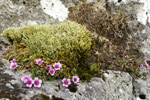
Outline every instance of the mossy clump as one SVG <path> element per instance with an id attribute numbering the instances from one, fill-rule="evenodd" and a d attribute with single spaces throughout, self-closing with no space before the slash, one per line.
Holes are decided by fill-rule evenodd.
<path id="1" fill-rule="evenodd" d="M 33 76 L 39 76 L 39 78 L 48 79 L 49 79 L 50 75 L 49 74 L 45 68 L 45 66 L 50 64 L 52 65 L 56 62 L 61 62 L 63 65 L 61 72 L 65 73 L 66 76 L 69 77 L 71 76 L 71 72 L 78 75 L 81 72 L 77 73 L 71 71 L 75 68 L 76 69 L 82 68 L 85 67 L 80 65 L 84 63 L 85 59 L 90 52 L 93 45 L 93 42 L 92 35 L 90 35 L 90 31 L 87 30 L 86 27 L 71 21 L 66 21 L 64 22 L 59 24 L 53 25 L 33 25 L 27 26 L 20 28 L 14 28 L 16 27 L 5 29 L 1 35 L 2 36 L 8 38 L 8 39 L 11 43 L 11 45 L 7 51 L 7 56 L 6 58 L 10 60 L 15 59 L 21 65 L 17 68 L 20 69 L 29 69 L 33 74 Z M 41 58 L 44 62 L 45 63 L 40 66 L 35 63 L 35 59 L 39 59 L 37 58 Z M 65 76 L 62 73 L 61 75 L 56 78 L 61 78 Z"/>

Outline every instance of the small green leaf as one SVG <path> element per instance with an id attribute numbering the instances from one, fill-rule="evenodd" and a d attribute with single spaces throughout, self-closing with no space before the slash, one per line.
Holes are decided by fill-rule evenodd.
<path id="1" fill-rule="evenodd" d="M 41 70 L 46 70 L 43 68 L 41 68 Z"/>
<path id="2" fill-rule="evenodd" d="M 65 41 L 61 41 L 61 44 L 65 44 Z"/>
<path id="3" fill-rule="evenodd" d="M 38 74 L 38 72 L 34 72 L 36 73 L 37 76 Z"/>
<path id="4" fill-rule="evenodd" d="M 49 75 L 48 74 L 48 79 L 51 80 L 51 76 Z"/>
<path id="5" fill-rule="evenodd" d="M 74 69 L 72 70 L 76 72 L 77 69 L 76 68 L 72 68 Z"/>
<path id="6" fill-rule="evenodd" d="M 80 81 L 79 79 L 79 83 L 82 83 L 81 79 Z"/>
<path id="7" fill-rule="evenodd" d="M 58 74 L 58 75 L 62 73 L 61 72 L 59 69 Z"/>
<path id="8" fill-rule="evenodd" d="M 74 72 L 72 70 L 71 74 L 74 75 Z"/>

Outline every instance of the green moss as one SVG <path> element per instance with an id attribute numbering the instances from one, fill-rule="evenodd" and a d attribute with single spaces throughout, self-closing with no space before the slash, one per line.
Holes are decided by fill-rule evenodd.
<path id="1" fill-rule="evenodd" d="M 97 64 L 94 64 L 90 66 L 90 70 L 93 72 L 99 72 L 100 68 L 101 67 Z"/>
<path id="2" fill-rule="evenodd" d="M 0 59 L 0 67 L 4 66 L 3 65 L 3 63 Z"/>
<path id="3" fill-rule="evenodd" d="M 19 69 L 28 68 L 33 74 L 33 76 L 41 76 L 45 77 L 47 76 L 44 76 L 48 74 L 44 68 L 47 64 L 52 64 L 59 61 L 63 64 L 63 67 L 61 71 L 68 70 L 66 73 L 69 74 L 70 71 L 74 68 L 78 69 L 78 67 L 82 68 L 85 66 L 80 66 L 84 63 L 85 59 L 90 52 L 93 45 L 93 40 L 91 34 L 90 36 L 90 31 L 89 31 L 83 26 L 74 22 L 69 21 L 65 21 L 65 22 L 59 24 L 53 25 L 35 25 L 27 26 L 20 28 L 9 28 L 3 31 L 4 32 L 0 35 L 7 38 L 9 39 L 9 40 L 12 44 L 9 49 L 8 51 L 9 55 L 7 58 L 10 60 L 14 58 L 19 62 L 23 63 L 24 64 L 17 69 Z M 44 64 L 41 66 L 36 65 L 34 60 L 38 58 L 42 58 L 44 60 Z M 70 77 L 70 75 L 67 76 Z"/>
<path id="4" fill-rule="evenodd" d="M 90 79 L 95 75 L 93 75 L 89 73 L 83 73 L 81 77 L 80 75 L 81 79 L 83 79 L 88 81 L 92 80 Z"/>
<path id="5" fill-rule="evenodd" d="M 49 96 L 48 96 L 44 94 L 40 94 L 40 96 L 42 99 L 43 100 L 50 100 Z"/>

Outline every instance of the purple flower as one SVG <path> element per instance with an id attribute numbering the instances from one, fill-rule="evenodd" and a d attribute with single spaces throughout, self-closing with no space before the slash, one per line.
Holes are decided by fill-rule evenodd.
<path id="1" fill-rule="evenodd" d="M 100 72 L 100 74 L 103 74 L 103 72 Z"/>
<path id="2" fill-rule="evenodd" d="M 125 66 L 121 65 L 121 69 L 122 68 Z"/>
<path id="3" fill-rule="evenodd" d="M 70 79 L 63 78 L 62 83 L 63 81 L 63 86 L 65 87 L 69 87 L 67 86 L 71 84 L 71 83 Z"/>
<path id="4" fill-rule="evenodd" d="M 43 60 L 39 59 L 34 60 L 36 61 L 36 64 L 41 65 L 43 62 Z"/>
<path id="5" fill-rule="evenodd" d="M 128 54 L 127 56 L 126 54 L 125 58 L 129 58 Z"/>
<path id="6" fill-rule="evenodd" d="M 148 64 L 146 60 L 144 60 L 145 65 L 147 65 Z"/>
<path id="7" fill-rule="evenodd" d="M 54 66 L 55 70 L 60 70 L 60 69 L 62 66 L 59 61 L 58 63 L 54 63 L 53 68 Z"/>
<path id="8" fill-rule="evenodd" d="M 39 87 L 37 88 L 41 87 L 42 81 L 42 80 L 37 79 L 39 78 L 35 78 L 32 82 L 33 85 L 34 83 L 34 87 Z"/>
<path id="9" fill-rule="evenodd" d="M 79 82 L 79 78 L 77 76 L 73 76 L 72 79 L 74 83 L 75 83 Z"/>
<path id="10" fill-rule="evenodd" d="M 51 75 L 52 77 L 55 73 L 55 70 L 54 69 L 50 69 L 49 72 Z"/>
<path id="11" fill-rule="evenodd" d="M 146 60 L 144 62 L 147 67 L 148 69 L 149 67 L 149 65 Z"/>
<path id="12" fill-rule="evenodd" d="M 141 64 L 140 66 L 142 69 L 143 65 L 143 64 Z"/>
<path id="13" fill-rule="evenodd" d="M 16 60 L 14 59 L 9 62 L 13 63 L 16 63 Z"/>
<path id="14" fill-rule="evenodd" d="M 27 83 L 29 79 L 30 81 L 32 78 L 28 75 L 25 76 L 20 79 L 25 83 Z"/>
<path id="15" fill-rule="evenodd" d="M 10 69 L 14 69 L 17 68 L 18 64 L 17 66 L 17 63 L 11 63 L 10 65 Z"/>
<path id="16" fill-rule="evenodd" d="M 29 78 L 26 83 L 26 86 L 30 88 L 31 86 L 32 88 L 32 82 L 33 84 L 32 80 L 33 82 L 32 78 Z"/>
<path id="17" fill-rule="evenodd" d="M 51 65 L 48 65 L 44 68 L 48 70 L 52 69 Z"/>

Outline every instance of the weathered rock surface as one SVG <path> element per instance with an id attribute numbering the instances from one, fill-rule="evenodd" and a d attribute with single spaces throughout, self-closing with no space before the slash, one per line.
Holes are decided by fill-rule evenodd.
<path id="1" fill-rule="evenodd" d="M 36 99 L 34 98 L 41 98 L 37 100 L 45 100 L 40 96 L 43 95 L 47 96 L 47 98 L 52 99 L 52 96 L 54 99 L 54 96 L 60 98 L 67 100 L 114 100 L 114 98 L 118 99 L 119 100 L 133 100 L 134 97 L 132 92 L 133 92 L 132 78 L 128 73 L 116 71 L 106 71 L 108 72 L 104 74 L 104 80 L 101 78 L 94 78 L 88 83 L 78 83 L 77 90 L 76 92 L 72 92 L 67 88 L 62 87 L 62 83 L 61 80 L 57 80 L 53 82 L 44 82 L 44 83 L 40 89 L 36 88 L 27 88 L 20 79 L 25 75 L 29 75 L 31 73 L 29 73 L 25 70 L 20 71 L 16 71 L 9 69 L 9 62 L 6 61 L 7 60 L 2 60 L 3 62 L 5 61 L 5 64 L 2 69 L 1 67 L 0 74 L 1 75 L 0 82 L 1 82 L 0 87 L 1 87 L 0 92 L 0 97 L 14 99 L 19 100 L 20 98 L 30 100 L 31 98 L 34 100 Z M 12 94 L 12 98 L 11 96 Z"/>
<path id="2" fill-rule="evenodd" d="M 118 12 L 122 11 L 126 12 L 127 16 L 131 18 L 130 27 L 132 29 L 134 36 L 133 34 L 133 38 L 136 42 L 136 45 L 140 47 L 142 52 L 144 53 L 144 59 L 149 60 L 150 56 L 150 42 L 149 38 L 150 34 L 150 8 L 149 4 L 150 6 L 150 1 L 148 0 L 108 0 L 107 5 L 107 10 L 111 10 L 109 11 L 114 12 L 118 11 Z"/>
<path id="3" fill-rule="evenodd" d="M 143 68 L 141 73 L 146 73 L 146 80 L 138 79 L 133 79 L 128 73 L 116 71 L 107 71 L 107 73 L 104 73 L 104 79 L 98 78 L 93 78 L 90 83 L 86 83 L 78 84 L 78 88 L 76 92 L 70 92 L 68 88 L 62 87 L 61 80 L 57 80 L 53 82 L 44 82 L 41 89 L 35 88 L 28 88 L 21 82 L 20 78 L 25 75 L 30 73 L 26 70 L 19 71 L 9 70 L 9 62 L 1 58 L 0 59 L 0 99 L 3 100 L 43 100 L 55 100 L 59 98 L 61 100 L 119 100 L 150 100 L 150 69 L 145 69 Z M 80 1 L 78 0 L 45 0 L 45 2 L 49 2 L 51 5 L 45 6 L 47 5 L 41 5 L 41 0 L 0 0 L 0 33 L 5 29 L 9 27 L 21 27 L 25 25 L 36 24 L 53 24 L 66 19 L 67 17 L 67 9 L 70 7 L 75 5 L 74 1 Z M 132 19 L 130 26 L 134 34 L 134 38 L 137 44 L 141 49 L 144 54 L 145 59 L 149 60 L 150 54 L 150 42 L 149 37 L 150 29 L 149 25 L 150 21 L 150 8 L 149 4 L 150 4 L 149 0 L 107 0 L 106 5 L 107 9 L 113 12 L 120 11 L 125 11 L 128 16 Z M 0 38 L 0 56 L 9 44 L 7 40 L 1 37 Z M 46 11 L 54 11 L 55 9 L 55 3 L 60 5 L 59 9 L 63 8 L 62 13 L 58 11 L 58 15 L 53 12 L 53 15 Z M 88 0 L 89 2 L 94 1 L 105 1 L 103 0 Z M 49 7 L 44 9 L 44 6 Z"/>
<path id="4" fill-rule="evenodd" d="M 17 71 L 11 70 L 9 67 L 9 62 L 3 59 L 2 60 L 3 64 L 4 63 L 3 67 L 0 68 L 0 95 L 1 98 L 8 98 L 8 100 L 21 100 L 19 99 L 28 100 L 45 100 L 44 98 L 48 98 L 46 100 L 56 100 L 53 98 L 61 98 L 65 100 L 138 100 L 138 98 L 145 98 L 145 100 L 150 100 L 149 93 L 150 90 L 149 85 L 150 81 L 149 77 L 149 68 L 148 70 L 143 68 L 143 71 L 146 71 L 147 75 L 147 76 L 146 80 L 138 79 L 133 80 L 131 76 L 127 73 L 118 71 L 114 71 L 108 70 L 107 73 L 104 73 L 104 78 L 94 78 L 88 83 L 78 83 L 77 90 L 76 92 L 71 92 L 68 88 L 62 87 L 62 83 L 61 80 L 56 80 L 52 82 L 45 81 L 41 88 L 37 88 L 31 87 L 33 88 L 27 88 L 24 83 L 19 79 L 25 75 L 30 75 L 30 74 L 27 70 Z"/>

